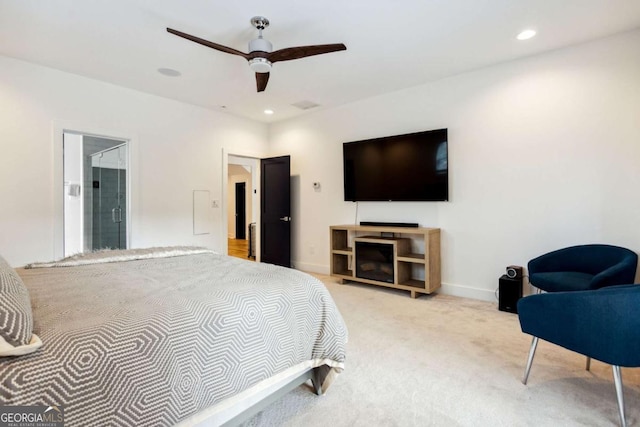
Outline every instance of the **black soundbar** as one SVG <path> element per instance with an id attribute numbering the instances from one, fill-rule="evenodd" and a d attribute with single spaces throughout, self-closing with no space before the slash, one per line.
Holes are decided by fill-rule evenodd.
<path id="1" fill-rule="evenodd" d="M 361 221 L 360 224 L 362 226 L 371 226 L 392 227 L 415 228 L 416 228 L 420 227 L 418 223 L 409 223 L 387 222 L 364 221 L 363 221 Z"/>

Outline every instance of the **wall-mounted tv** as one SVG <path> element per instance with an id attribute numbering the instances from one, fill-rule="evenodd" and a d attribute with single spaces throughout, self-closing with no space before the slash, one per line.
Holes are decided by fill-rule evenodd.
<path id="1" fill-rule="evenodd" d="M 448 186 L 448 144 L 447 129 L 439 129 L 415 133 L 344 143 L 343 148 L 344 174 L 344 201 L 447 201 L 449 197 Z"/>

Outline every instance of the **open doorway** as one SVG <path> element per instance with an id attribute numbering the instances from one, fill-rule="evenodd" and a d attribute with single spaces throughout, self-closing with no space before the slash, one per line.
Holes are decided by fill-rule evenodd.
<path id="1" fill-rule="evenodd" d="M 256 226 L 259 203 L 257 197 L 257 176 L 258 160 L 253 158 L 229 155 L 228 160 L 227 185 L 227 209 L 228 255 L 240 258 L 252 260 L 256 260 Z"/>
<path id="2" fill-rule="evenodd" d="M 263 158 L 240 154 L 232 154 L 223 149 L 223 222 L 223 235 L 227 233 L 227 240 L 223 243 L 224 247 L 223 253 L 234 256 L 287 267 L 291 267 L 291 233 L 290 156 Z M 246 182 L 245 189 L 246 211 L 245 226 L 247 231 L 244 239 L 236 239 L 236 182 Z M 243 179 L 236 179 L 235 175 L 245 175 Z M 236 244 L 241 246 L 233 250 Z"/>
<path id="3" fill-rule="evenodd" d="M 63 132 L 63 152 L 64 198 L 63 207 L 64 227 L 63 250 L 65 256 L 102 249 L 125 249 L 129 247 L 129 199 L 129 146 L 127 140 L 100 137 L 71 132 Z"/>

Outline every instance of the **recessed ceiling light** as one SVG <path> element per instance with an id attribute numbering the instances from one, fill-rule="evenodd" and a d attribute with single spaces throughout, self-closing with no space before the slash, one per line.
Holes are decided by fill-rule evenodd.
<path id="1" fill-rule="evenodd" d="M 265 109 L 264 112 L 264 114 L 269 115 L 275 114 L 274 113 L 274 111 L 270 109 Z"/>
<path id="2" fill-rule="evenodd" d="M 531 29 L 528 29 L 521 32 L 517 35 L 517 39 L 520 40 L 526 40 L 530 39 L 536 35 L 536 31 Z"/>
<path id="3" fill-rule="evenodd" d="M 167 68 L 159 68 L 157 71 L 164 76 L 175 77 L 181 76 L 181 72 L 178 71 L 173 69 Z"/>

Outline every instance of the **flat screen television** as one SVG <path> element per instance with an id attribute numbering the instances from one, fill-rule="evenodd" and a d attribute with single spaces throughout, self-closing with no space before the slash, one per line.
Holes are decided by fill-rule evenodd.
<path id="1" fill-rule="evenodd" d="M 344 201 L 447 201 L 449 197 L 448 184 L 448 144 L 447 129 L 439 129 L 415 133 L 344 143 L 343 148 L 344 174 Z"/>

